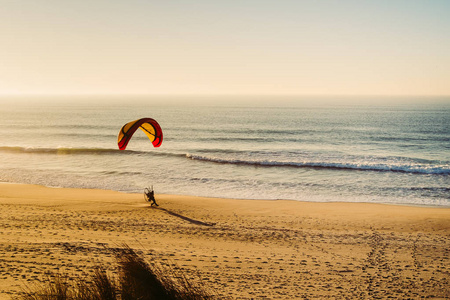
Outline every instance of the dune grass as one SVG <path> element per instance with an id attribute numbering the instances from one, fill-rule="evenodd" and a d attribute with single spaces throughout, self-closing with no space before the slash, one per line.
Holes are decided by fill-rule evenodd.
<path id="1" fill-rule="evenodd" d="M 188 280 L 182 272 L 166 266 L 164 267 L 154 261 L 147 261 L 132 249 L 126 245 L 122 248 L 111 249 L 115 255 L 119 269 L 119 275 L 114 277 L 108 275 L 104 268 L 100 266 L 95 268 L 95 271 L 91 278 L 85 279 L 79 278 L 74 281 L 67 276 L 58 275 L 46 284 L 34 290 L 26 291 L 18 298 L 22 300 L 134 300 L 138 299 L 145 300 L 165 299 L 170 300 L 200 300 L 213 299 L 213 295 L 203 287 Z"/>

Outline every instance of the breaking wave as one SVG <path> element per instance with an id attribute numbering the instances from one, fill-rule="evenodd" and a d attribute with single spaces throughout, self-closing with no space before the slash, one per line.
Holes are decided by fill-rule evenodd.
<path id="1" fill-rule="evenodd" d="M 348 162 L 346 163 L 318 162 L 287 162 L 263 160 L 250 160 L 226 159 L 214 157 L 210 157 L 190 154 L 185 154 L 188 159 L 221 164 L 244 165 L 263 167 L 285 167 L 319 169 L 342 170 L 368 171 L 391 172 L 395 172 L 419 174 L 442 175 L 450 175 L 450 167 L 446 166 L 426 165 L 406 165 L 408 164 L 396 165 L 385 164 L 353 163 Z"/>
<path id="2" fill-rule="evenodd" d="M 118 153 L 121 151 L 117 149 L 95 148 L 67 148 L 63 147 L 59 148 L 48 148 L 26 147 L 0 147 L 0 152 L 19 153 L 47 154 L 106 154 L 110 153 L 113 154 Z"/>
<path id="3" fill-rule="evenodd" d="M 107 148 L 77 148 L 63 147 L 51 148 L 29 147 L 12 147 L 7 146 L 3 147 L 0 147 L 0 152 L 6 153 L 27 154 L 34 154 L 67 155 L 138 155 L 147 154 L 151 153 L 152 155 L 161 156 L 171 156 L 184 157 L 185 154 L 178 153 L 174 153 L 158 151 L 153 149 L 148 151 L 124 150 L 115 149 Z"/>

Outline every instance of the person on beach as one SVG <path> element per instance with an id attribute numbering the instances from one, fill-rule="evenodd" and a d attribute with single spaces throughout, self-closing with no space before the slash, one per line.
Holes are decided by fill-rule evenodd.
<path id="1" fill-rule="evenodd" d="M 155 205 L 158 206 L 159 206 L 156 202 L 154 195 L 154 193 L 153 186 L 151 192 L 149 188 L 146 188 L 144 192 L 144 197 L 146 201 L 151 202 L 151 206 Z"/>

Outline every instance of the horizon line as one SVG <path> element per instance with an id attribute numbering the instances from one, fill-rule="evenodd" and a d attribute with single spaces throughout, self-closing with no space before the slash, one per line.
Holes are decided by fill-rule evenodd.
<path id="1" fill-rule="evenodd" d="M 450 97 L 450 94 L 320 94 L 316 93 L 312 94 L 288 94 L 280 93 L 268 94 L 246 93 L 0 93 L 0 98 L 7 97 L 121 97 L 125 96 L 132 97 L 318 97 L 322 98 L 337 97 L 367 97 L 365 98 L 374 97 L 394 98 L 407 97 L 434 97 L 432 98 Z"/>

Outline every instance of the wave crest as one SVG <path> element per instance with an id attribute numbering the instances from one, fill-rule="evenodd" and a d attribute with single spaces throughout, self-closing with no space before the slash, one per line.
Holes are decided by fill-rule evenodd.
<path id="1" fill-rule="evenodd" d="M 90 154 L 113 153 L 117 153 L 121 150 L 116 149 L 98 148 L 68 148 L 64 147 L 52 148 L 47 148 L 25 147 L 0 147 L 0 152 L 21 153 L 47 154 Z"/>
<path id="2" fill-rule="evenodd" d="M 65 147 L 49 148 L 31 147 L 5 146 L 0 148 L 0 152 L 22 154 L 39 154 L 62 155 L 145 155 L 151 153 L 152 155 L 163 156 L 168 156 L 185 157 L 184 153 L 173 153 L 165 151 L 157 151 L 152 149 L 148 151 L 126 150 L 125 151 L 117 149 L 105 148 L 75 148 Z"/>
<path id="3" fill-rule="evenodd" d="M 438 166 L 412 165 L 403 164 L 403 165 L 376 164 L 352 163 L 313 162 L 286 162 L 262 160 L 250 160 L 228 159 L 189 154 L 185 155 L 189 159 L 221 164 L 246 165 L 264 167 L 280 167 L 303 168 L 339 170 L 367 171 L 390 172 L 410 173 L 417 174 L 446 175 L 450 175 L 450 168 Z"/>

